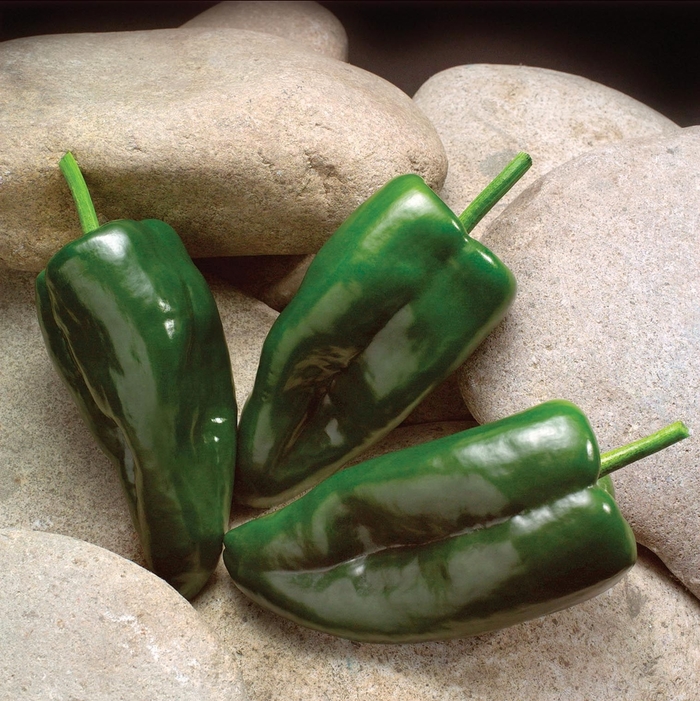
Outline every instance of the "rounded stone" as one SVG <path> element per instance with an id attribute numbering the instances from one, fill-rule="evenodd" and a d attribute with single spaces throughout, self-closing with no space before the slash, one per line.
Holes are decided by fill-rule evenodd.
<path id="1" fill-rule="evenodd" d="M 478 422 L 489 422 L 548 399 L 565 398 L 580 406 L 589 418 L 603 451 L 618 447 L 681 419 L 695 433 L 700 425 L 700 277 L 700 126 L 681 130 L 672 138 L 625 141 L 589 152 L 551 171 L 522 193 L 488 229 L 482 240 L 512 269 L 519 286 L 515 302 L 506 317 L 461 369 L 461 389 L 466 402 Z M 696 435 L 614 474 L 619 502 L 639 541 L 654 551 L 692 592 L 700 597 L 700 448 Z"/>
<path id="2" fill-rule="evenodd" d="M 287 1 L 269 0 L 264 2 L 260 1 L 233 1 L 221 2 L 198 15 L 181 26 L 181 28 L 237 28 L 271 34 L 294 42 L 301 48 L 306 48 L 335 59 L 343 61 L 347 60 L 348 50 L 348 40 L 344 27 L 331 11 L 316 2 L 306 1 Z"/>
<path id="3" fill-rule="evenodd" d="M 348 64 L 297 48 L 294 44 L 274 36 L 244 30 L 195 28 L 85 34 L 49 35 L 12 40 L 0 46 L 0 259 L 10 268 L 39 271 L 57 249 L 80 234 L 74 205 L 57 163 L 68 149 L 74 153 L 90 188 L 100 222 L 121 218 L 165 220 L 176 229 L 193 257 L 314 253 L 352 211 L 386 182 L 399 174 L 415 172 L 438 190 L 446 174 L 445 152 L 432 124 L 405 94 L 383 79 Z"/>
<path id="4" fill-rule="evenodd" d="M 414 102 L 433 122 L 444 144 L 448 156 L 449 170 L 441 196 L 457 213 L 461 212 L 519 151 L 529 152 L 534 164 L 521 182 L 529 184 L 555 167 L 595 147 L 629 138 L 671 135 L 679 129 L 671 120 L 623 93 L 582 77 L 542 68 L 508 65 L 474 64 L 450 68 L 431 77 L 415 94 Z M 524 188 L 518 185 L 494 207 L 473 233 L 479 239 L 487 226 Z"/>
<path id="5" fill-rule="evenodd" d="M 175 701 L 243 701 L 246 697 L 238 667 L 232 655 L 223 649 L 196 611 L 166 583 L 142 568 L 102 548 L 65 536 L 21 530 L 0 530 L 0 638 L 3 642 L 3 653 L 0 657 L 0 697 L 25 701 L 130 701 L 134 699 L 171 699 Z"/>

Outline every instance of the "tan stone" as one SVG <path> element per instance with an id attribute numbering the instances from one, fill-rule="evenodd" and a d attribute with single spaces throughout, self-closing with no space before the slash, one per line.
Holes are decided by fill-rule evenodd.
<path id="1" fill-rule="evenodd" d="M 415 94 L 414 101 L 432 121 L 444 143 L 449 162 L 449 171 L 441 196 L 459 214 L 518 151 L 527 151 L 533 159 L 533 166 L 521 182 L 530 184 L 553 168 L 592 148 L 628 138 L 672 135 L 679 127 L 662 115 L 623 93 L 582 77 L 542 68 L 507 65 L 474 64 L 452 67 L 431 77 Z M 474 231 L 474 238 L 480 238 L 488 225 L 523 188 L 518 186 L 501 200 Z"/>
<path id="2" fill-rule="evenodd" d="M 700 244 L 700 128 L 692 127 L 669 138 L 622 142 L 589 152 L 553 170 L 522 193 L 489 228 L 482 239 L 514 272 L 520 289 L 510 313 L 461 369 L 462 396 L 479 422 L 494 420 L 551 398 L 572 400 L 586 412 L 604 451 L 649 434 L 676 420 L 683 420 L 696 435 L 613 475 L 621 507 L 640 542 L 652 549 L 693 593 L 700 596 L 700 447 L 698 443 L 700 380 Z"/>
<path id="3" fill-rule="evenodd" d="M 173 701 L 244 701 L 246 697 L 235 657 L 223 648 L 192 607 L 167 584 L 144 569 L 104 549 L 66 536 L 19 530 L 0 530 L 0 637 L 3 653 L 0 657 L 0 698 L 20 701 L 132 701 L 136 699 L 169 699 Z"/>
<path id="4" fill-rule="evenodd" d="M 182 25 L 182 28 L 196 28 L 200 27 L 245 29 L 275 35 L 295 42 L 301 48 L 307 48 L 332 58 L 343 61 L 347 60 L 348 48 L 347 35 L 342 25 L 331 11 L 316 2 L 296 1 L 268 1 L 264 2 L 260 1 L 222 2 L 208 9 Z"/>
<path id="5" fill-rule="evenodd" d="M 303 254 L 315 252 L 344 219 L 371 194 L 396 175 L 416 171 L 434 188 L 441 187 L 447 169 L 443 147 L 432 125 L 405 94 L 386 81 L 356 67 L 300 49 L 283 39 L 245 30 L 204 28 L 39 36 L 0 43 L 0 258 L 11 268 L 39 271 L 53 252 L 80 234 L 75 211 L 57 162 L 68 149 L 74 152 L 90 187 L 100 221 L 153 218 L 165 220 L 175 228 L 194 257 L 269 254 Z"/>

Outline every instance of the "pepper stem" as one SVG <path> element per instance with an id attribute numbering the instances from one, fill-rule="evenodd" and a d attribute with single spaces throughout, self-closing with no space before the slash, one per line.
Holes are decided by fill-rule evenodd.
<path id="1" fill-rule="evenodd" d="M 531 157 L 526 153 L 520 152 L 486 187 L 465 210 L 459 217 L 467 232 L 470 233 L 499 200 L 511 189 L 532 165 Z"/>
<path id="2" fill-rule="evenodd" d="M 648 436 L 623 446 L 606 452 L 601 455 L 601 466 L 599 477 L 603 477 L 636 461 L 649 456 L 672 445 L 677 442 L 690 436 L 688 428 L 681 422 L 676 422 Z"/>
<path id="3" fill-rule="evenodd" d="M 68 151 L 59 162 L 59 167 L 66 180 L 76 206 L 77 211 L 83 233 L 87 234 L 99 227 L 99 223 L 88 188 L 81 171 L 72 153 Z"/>

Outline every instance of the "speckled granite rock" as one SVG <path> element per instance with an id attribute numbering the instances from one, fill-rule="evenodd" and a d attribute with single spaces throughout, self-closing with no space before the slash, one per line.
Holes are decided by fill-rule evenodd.
<path id="1" fill-rule="evenodd" d="M 245 29 L 275 35 L 295 42 L 301 48 L 307 48 L 332 58 L 343 61 L 347 60 L 348 48 L 347 35 L 342 25 L 332 12 L 316 2 L 294 1 L 268 1 L 264 2 L 258 1 L 222 2 L 208 9 L 181 26 L 185 28 L 201 27 Z"/>
<path id="2" fill-rule="evenodd" d="M 137 699 L 169 699 L 173 701 L 242 701 L 246 698 L 237 664 L 230 652 L 224 650 L 191 606 L 168 585 L 144 569 L 102 548 L 64 536 L 20 530 L 0 530 L 0 637 L 3 653 L 0 657 L 0 698 L 16 701 L 130 701 Z"/>
<path id="3" fill-rule="evenodd" d="M 116 472 L 112 465 L 97 447 L 79 415 L 67 390 L 52 367 L 43 344 L 34 307 L 33 274 L 0 269 L 0 526 L 53 531 L 91 542 L 142 564 L 143 558 Z M 221 315 L 232 361 L 239 411 L 251 390 L 263 340 L 277 313 L 210 278 Z"/>
<path id="4" fill-rule="evenodd" d="M 11 268 L 38 271 L 59 247 L 79 234 L 71 197 L 57 166 L 65 150 L 73 150 L 91 189 L 99 220 L 157 218 L 174 225 L 194 257 L 267 254 L 304 254 L 314 252 L 359 204 L 395 175 L 415 171 L 439 189 L 447 172 L 444 150 L 432 124 L 405 94 L 383 79 L 348 64 L 304 50 L 278 37 L 244 30 L 195 28 L 92 34 L 45 35 L 0 43 L 0 258 Z"/>
<path id="5" fill-rule="evenodd" d="M 518 297 L 504 322 L 490 335 L 462 369 L 462 391 L 473 415 L 481 422 L 494 420 L 546 399 L 561 397 L 577 403 L 588 415 L 603 451 L 618 446 L 682 419 L 696 435 L 675 446 L 615 474 L 619 502 L 639 541 L 655 551 L 690 590 L 700 597 L 700 448 L 697 435 L 700 424 L 700 277 L 700 127 L 692 127 L 671 138 L 623 142 L 590 152 L 557 168 L 528 188 L 494 223 L 482 238 L 512 269 L 519 283 Z"/>
<path id="6" fill-rule="evenodd" d="M 321 701 L 325 699 L 358 698 L 370 701 L 439 699 L 443 701 L 510 701 L 514 699 L 536 699 L 540 701 L 589 701 L 593 699 L 626 699 L 637 701 L 656 699 L 694 699 L 700 687 L 700 603 L 668 575 L 668 570 L 653 556 L 642 550 L 638 564 L 618 585 L 596 598 L 562 612 L 498 632 L 464 640 L 408 645 L 376 645 L 355 643 L 308 630 L 257 606 L 237 590 L 222 564 L 212 584 L 193 604 L 230 649 L 236 652 L 251 701 Z M 367 457 L 447 435 L 468 426 L 465 422 L 399 428 L 367 453 Z M 236 513 L 234 523 L 245 521 L 258 512 L 247 510 Z"/>
<path id="7" fill-rule="evenodd" d="M 457 213 L 461 213 L 471 201 L 518 151 L 524 150 L 532 156 L 534 164 L 522 183 L 530 183 L 556 166 L 594 147 L 628 138 L 672 135 L 679 127 L 662 115 L 622 93 L 582 77 L 546 69 L 523 66 L 475 64 L 450 68 L 431 77 L 415 94 L 414 101 L 433 122 L 444 143 L 449 162 L 449 171 L 441 196 Z M 487 226 L 523 188 L 517 188 L 501 200 L 474 231 L 474 237 L 480 238 Z"/>

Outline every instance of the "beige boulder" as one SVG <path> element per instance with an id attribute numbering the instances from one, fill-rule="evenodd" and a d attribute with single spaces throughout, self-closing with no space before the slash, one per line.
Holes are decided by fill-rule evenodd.
<path id="1" fill-rule="evenodd" d="M 175 701 L 243 701 L 247 699 L 234 655 L 224 649 L 194 609 L 174 589 L 148 571 L 104 549 L 66 536 L 23 530 L 0 530 L 0 638 L 4 652 L 0 658 L 0 697 L 8 700 L 37 701 L 131 701 L 137 699 L 171 699 Z"/>
<path id="2" fill-rule="evenodd" d="M 453 67 L 437 74 L 424 83 L 414 96 L 415 103 L 432 121 L 444 143 L 449 162 L 449 172 L 441 194 L 444 200 L 459 214 L 518 151 L 526 151 L 533 158 L 533 166 L 522 181 L 529 184 L 555 167 L 595 147 L 629 138 L 671 135 L 679 129 L 671 120 L 627 95 L 583 77 L 542 68 L 512 65 L 473 64 Z M 523 188 L 519 187 L 504 197 L 474 231 L 475 238 L 480 238 L 488 225 Z"/>
<path id="3" fill-rule="evenodd" d="M 395 175 L 414 171 L 436 189 L 443 183 L 447 167 L 443 147 L 431 123 L 404 93 L 379 77 L 345 63 L 299 49 L 286 40 L 247 30 L 192 28 L 94 34 L 46 35 L 0 43 L 0 260 L 11 268 L 39 271 L 53 252 L 80 233 L 73 204 L 57 164 L 67 150 L 73 151 L 84 172 L 101 222 L 116 219 L 164 219 L 177 230 L 193 257 L 268 254 L 304 254 L 314 252 L 357 206 Z"/>
<path id="4" fill-rule="evenodd" d="M 222 2 L 206 10 L 181 26 L 183 28 L 228 28 L 243 29 L 275 35 L 294 42 L 301 48 L 306 48 L 341 61 L 347 60 L 348 48 L 347 35 L 342 25 L 332 12 L 316 2 L 306 1 L 289 1 L 269 0 L 265 2 L 259 1 L 234 1 Z"/>

